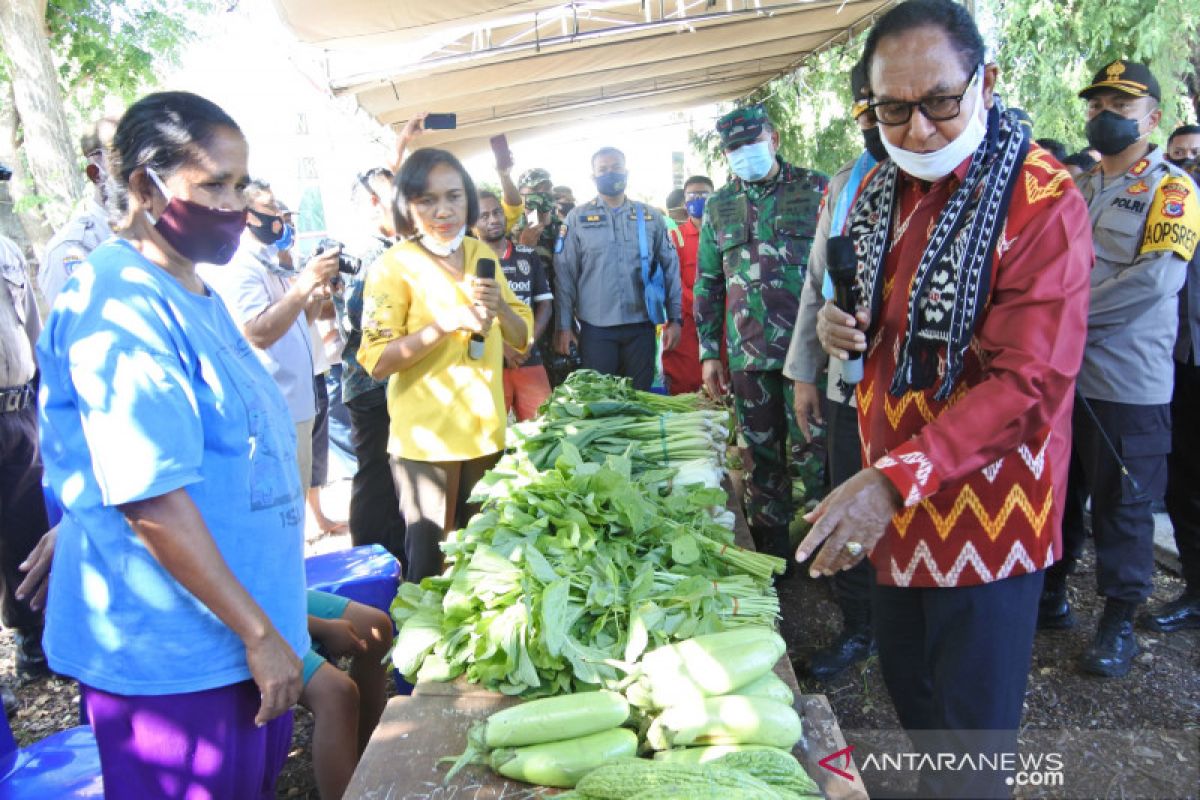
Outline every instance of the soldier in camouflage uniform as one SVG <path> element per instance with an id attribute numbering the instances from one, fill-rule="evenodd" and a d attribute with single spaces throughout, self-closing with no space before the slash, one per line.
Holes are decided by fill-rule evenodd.
<path id="1" fill-rule="evenodd" d="M 527 211 L 537 212 L 540 229 L 536 242 L 530 241 L 531 236 L 525 232 L 530 228 L 527 218 L 523 217 L 512 227 L 512 241 L 535 248 L 543 263 L 545 273 L 550 285 L 550 292 L 554 292 L 554 252 L 563 221 L 559 216 L 550 173 L 543 168 L 533 168 L 523 173 L 519 178 L 518 185 Z M 559 385 L 572 370 L 564 359 L 554 357 L 553 337 L 556 326 L 552 320 L 537 343 L 538 351 L 547 354 L 546 371 L 552 387 Z"/>
<path id="2" fill-rule="evenodd" d="M 797 314 L 807 264 L 827 177 L 789 164 L 776 156 L 779 138 L 761 104 L 735 110 L 717 121 L 717 131 L 735 178 L 708 198 L 702 225 L 694 306 L 705 386 L 714 397 L 724 396 L 732 386 L 746 474 L 746 513 L 757 548 L 787 558 L 791 569 L 788 528 L 794 513 L 788 442 L 804 443 L 793 412 L 792 383 L 781 374 Z M 720 360 L 723 343 L 727 345 L 732 381 Z"/>
<path id="3" fill-rule="evenodd" d="M 554 249 L 563 220 L 558 215 L 551 177 L 547 170 L 540 168 L 533 168 L 523 173 L 519 178 L 518 185 L 527 211 L 537 212 L 538 216 L 537 225 L 542 226 L 536 244 L 521 240 L 522 244 L 535 246 L 543 260 L 548 276 L 553 274 L 552 266 Z M 514 225 L 512 233 L 515 242 L 530 225 L 527 218 L 523 218 Z"/>

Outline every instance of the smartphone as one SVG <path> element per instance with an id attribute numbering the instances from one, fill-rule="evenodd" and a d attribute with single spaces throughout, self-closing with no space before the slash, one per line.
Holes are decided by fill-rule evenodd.
<path id="1" fill-rule="evenodd" d="M 456 129 L 457 115 L 454 113 L 430 113 L 424 118 L 423 129 L 428 130 Z"/>
<path id="2" fill-rule="evenodd" d="M 512 155 L 505 135 L 501 134 L 490 138 L 491 147 L 495 156 L 497 169 L 502 170 L 507 170 L 512 168 L 514 164 Z"/>

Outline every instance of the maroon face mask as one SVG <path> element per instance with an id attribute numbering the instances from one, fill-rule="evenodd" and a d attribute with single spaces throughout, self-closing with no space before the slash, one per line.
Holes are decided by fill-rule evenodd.
<path id="1" fill-rule="evenodd" d="M 167 205 L 156 221 L 146 212 L 154 227 L 173 248 L 186 258 L 195 263 L 227 264 L 237 251 L 242 233 L 246 225 L 245 211 L 215 209 L 173 196 L 153 170 L 148 168 L 147 173 L 168 200 Z"/>

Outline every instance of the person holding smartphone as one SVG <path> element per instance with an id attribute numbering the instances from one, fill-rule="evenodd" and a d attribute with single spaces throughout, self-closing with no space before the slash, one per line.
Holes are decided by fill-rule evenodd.
<path id="1" fill-rule="evenodd" d="M 490 278 L 479 277 L 482 263 L 495 268 L 495 255 L 483 242 L 465 236 L 480 216 L 476 186 L 459 161 L 447 151 L 425 148 L 415 151 L 403 165 L 393 186 L 395 229 L 403 241 L 389 249 L 369 271 L 365 286 L 359 364 L 376 380 L 387 378 L 390 419 L 389 454 L 406 528 L 404 570 L 408 582 L 440 573 L 443 559 L 439 546 L 447 531 L 464 524 L 473 509 L 466 503 L 476 482 L 496 461 L 504 445 L 505 423 L 502 377 L 505 344 L 522 354 L 528 349 L 534 322 L 529 308 L 518 300 L 499 270 Z M 478 357 L 473 357 L 472 339 L 483 348 Z"/>

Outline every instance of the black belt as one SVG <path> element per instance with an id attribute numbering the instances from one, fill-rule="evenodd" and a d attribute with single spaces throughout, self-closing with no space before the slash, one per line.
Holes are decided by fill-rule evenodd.
<path id="1" fill-rule="evenodd" d="M 36 395 L 31 382 L 22 386 L 4 389 L 0 389 L 0 413 L 9 413 L 21 411 L 33 405 L 36 401 Z"/>

